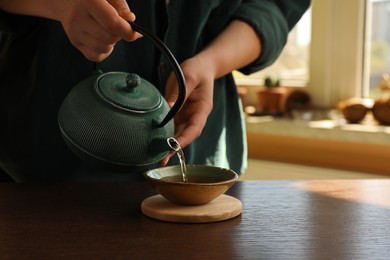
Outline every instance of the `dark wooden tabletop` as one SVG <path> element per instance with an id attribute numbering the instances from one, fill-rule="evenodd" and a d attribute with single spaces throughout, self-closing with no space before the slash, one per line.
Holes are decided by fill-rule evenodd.
<path id="1" fill-rule="evenodd" d="M 0 259 L 260 259 L 390 259 L 390 180 L 281 181 L 244 181 L 236 183 L 227 193 L 243 201 L 243 214 L 235 218 L 222 222 L 202 224 L 178 224 L 159 221 L 144 216 L 140 210 L 140 204 L 146 198 L 155 194 L 149 184 L 143 182 L 125 183 L 70 183 L 26 184 L 4 183 L 0 184 Z"/>

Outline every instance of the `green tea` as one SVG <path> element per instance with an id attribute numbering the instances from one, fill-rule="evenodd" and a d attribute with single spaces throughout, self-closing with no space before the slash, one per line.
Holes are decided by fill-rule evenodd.
<path id="1" fill-rule="evenodd" d="M 168 138 L 168 143 L 171 148 L 175 151 L 178 156 L 181 168 L 182 176 L 182 180 L 183 182 L 187 182 L 187 170 L 185 162 L 185 158 L 184 153 L 181 148 L 179 142 L 178 144 L 177 140 L 172 137 L 170 138 Z"/>
<path id="2" fill-rule="evenodd" d="M 212 176 L 192 175 L 187 175 L 187 180 L 185 181 L 184 182 L 182 176 L 178 175 L 174 175 L 176 176 L 171 176 L 163 177 L 161 180 L 168 182 L 183 183 L 213 183 L 221 181 L 221 179 L 217 176 Z"/>

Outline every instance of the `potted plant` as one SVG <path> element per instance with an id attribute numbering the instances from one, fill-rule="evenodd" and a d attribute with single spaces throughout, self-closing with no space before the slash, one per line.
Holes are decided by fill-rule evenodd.
<path id="1" fill-rule="evenodd" d="M 267 76 L 264 80 L 264 85 L 257 91 L 258 101 L 258 105 L 260 112 L 267 114 L 279 114 L 283 112 L 282 103 L 283 98 L 286 93 L 286 89 L 280 86 L 280 81 L 278 77 Z"/>

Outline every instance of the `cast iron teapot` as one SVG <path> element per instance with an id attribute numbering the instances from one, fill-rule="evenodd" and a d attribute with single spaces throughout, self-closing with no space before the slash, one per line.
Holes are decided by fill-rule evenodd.
<path id="1" fill-rule="evenodd" d="M 150 39 L 168 59 L 177 78 L 179 89 L 179 96 L 171 109 L 156 87 L 136 74 L 123 72 L 111 72 L 105 73 L 98 71 L 92 76 L 81 82 L 72 89 L 63 101 L 58 114 L 58 121 L 61 133 L 67 145 L 78 157 L 99 167 L 114 172 L 138 172 L 157 167 L 158 163 L 168 154 L 171 149 L 167 142 L 169 138 L 174 136 L 174 130 L 173 117 L 180 109 L 184 103 L 186 88 L 184 76 L 178 63 L 172 53 L 158 38 L 135 23 L 130 22 L 132 28 Z"/>

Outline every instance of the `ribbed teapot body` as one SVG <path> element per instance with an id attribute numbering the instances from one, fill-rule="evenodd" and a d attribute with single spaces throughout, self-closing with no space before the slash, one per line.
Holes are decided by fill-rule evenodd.
<path id="1" fill-rule="evenodd" d="M 93 76 L 81 82 L 71 90 L 63 102 L 58 114 L 58 121 L 63 138 L 71 150 L 82 159 L 107 170 L 118 172 L 137 172 L 155 167 L 168 153 L 170 149 L 167 144 L 167 138 L 174 135 L 173 119 L 163 127 L 158 126 L 170 109 L 162 95 L 157 106 L 152 109 L 140 110 L 133 110 L 106 99 L 99 90 L 99 82 L 106 74 Z"/>

